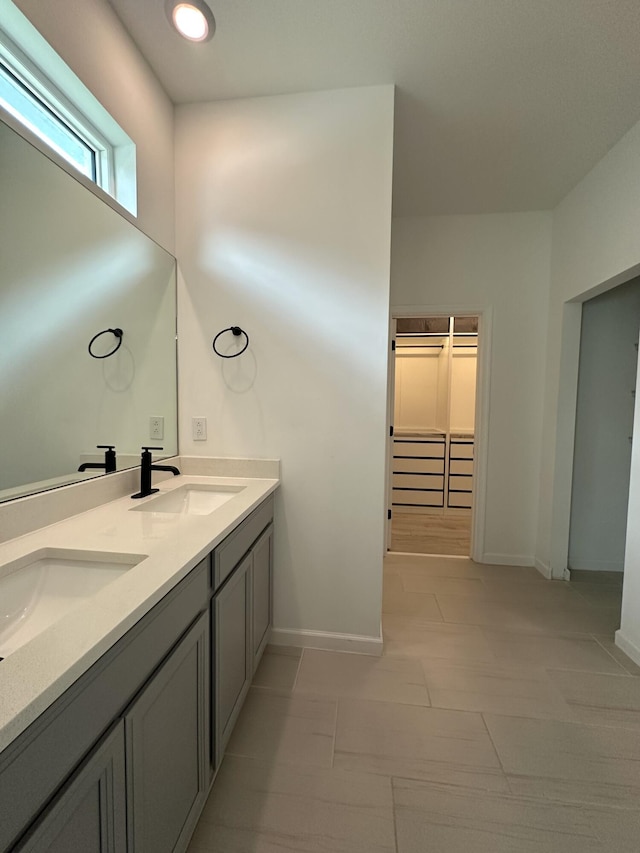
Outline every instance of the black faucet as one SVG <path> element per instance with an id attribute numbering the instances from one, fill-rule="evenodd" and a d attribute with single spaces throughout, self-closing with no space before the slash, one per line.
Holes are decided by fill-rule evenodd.
<path id="1" fill-rule="evenodd" d="M 109 445 L 110 446 L 98 445 L 97 449 L 105 449 L 105 461 L 102 463 L 84 463 L 79 466 L 78 471 L 82 472 L 89 469 L 104 469 L 106 474 L 116 472 L 116 457 L 115 446 Z"/>
<path id="2" fill-rule="evenodd" d="M 159 489 L 151 487 L 152 481 L 152 471 L 167 471 L 171 472 L 176 476 L 181 475 L 179 470 L 176 466 L 152 464 L 152 458 L 151 451 L 156 450 L 162 450 L 162 447 L 149 447 L 143 446 L 142 449 L 140 470 L 141 472 L 141 486 L 139 492 L 131 496 L 134 499 L 144 498 L 159 491 Z"/>

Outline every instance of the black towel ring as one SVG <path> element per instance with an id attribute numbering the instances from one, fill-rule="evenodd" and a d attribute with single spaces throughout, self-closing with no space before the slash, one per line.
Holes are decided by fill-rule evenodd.
<path id="1" fill-rule="evenodd" d="M 88 346 L 88 352 L 93 358 L 102 359 L 109 357 L 115 353 L 121 346 L 123 338 L 123 330 L 119 328 L 113 329 L 106 329 L 95 335 L 91 340 Z M 103 355 L 96 355 L 92 350 L 93 343 L 101 336 L 108 333 L 112 333 L 117 339 L 117 344 L 113 350 Z"/>
<path id="2" fill-rule="evenodd" d="M 247 333 L 238 326 L 232 326 L 221 331 L 213 338 L 212 347 L 215 353 L 222 358 L 234 358 L 242 354 L 247 348 L 249 344 L 249 337 Z M 221 335 L 228 331 L 232 332 L 234 336 L 244 335 L 246 340 L 244 346 L 238 351 L 232 354 L 222 354 L 216 347 L 216 342 Z"/>

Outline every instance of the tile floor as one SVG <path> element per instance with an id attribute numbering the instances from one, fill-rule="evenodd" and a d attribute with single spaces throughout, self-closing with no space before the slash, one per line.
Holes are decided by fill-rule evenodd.
<path id="1" fill-rule="evenodd" d="M 620 609 L 620 588 L 614 584 L 547 582 L 533 569 L 480 566 L 467 559 L 390 555 L 385 562 L 384 630 L 386 651 L 381 658 L 320 651 L 270 648 L 263 659 L 188 853 L 464 853 L 636 853 L 640 848 L 640 669 L 612 644 Z"/>

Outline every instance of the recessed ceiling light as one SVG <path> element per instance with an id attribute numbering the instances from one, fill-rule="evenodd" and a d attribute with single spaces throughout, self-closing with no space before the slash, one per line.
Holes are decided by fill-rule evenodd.
<path id="1" fill-rule="evenodd" d="M 189 40 L 199 42 L 209 41 L 213 36 L 216 28 L 214 16 L 211 10 L 204 0 L 165 0 L 165 11 L 172 25 L 180 35 Z"/>

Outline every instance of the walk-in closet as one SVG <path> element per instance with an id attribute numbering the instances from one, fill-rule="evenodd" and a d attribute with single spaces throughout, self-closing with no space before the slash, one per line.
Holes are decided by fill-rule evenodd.
<path id="1" fill-rule="evenodd" d="M 391 550 L 418 553 L 469 555 L 474 483 L 474 453 L 478 332 L 478 318 L 467 316 L 402 317 L 395 320 L 394 380 L 394 406 L 391 484 Z"/>

